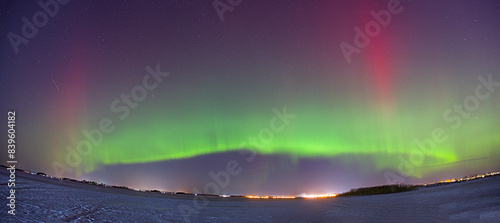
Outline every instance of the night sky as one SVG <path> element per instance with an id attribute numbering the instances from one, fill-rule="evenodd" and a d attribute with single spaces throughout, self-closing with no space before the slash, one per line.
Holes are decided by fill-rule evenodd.
<path id="1" fill-rule="evenodd" d="M 37 1 L 1 1 L 0 12 L 2 41 L 0 42 L 1 102 L 6 124 L 8 110 L 16 110 L 17 152 L 18 167 L 49 174 L 140 188 L 173 191 L 192 191 L 214 181 L 209 172 L 225 171 L 230 160 L 236 161 L 242 172 L 230 176 L 229 183 L 218 191 L 225 194 L 265 194 L 336 193 L 357 187 L 401 182 L 424 183 L 500 169 L 500 2 L 495 0 L 393 1 L 228 1 L 210 1 L 70 1 L 48 6 L 53 15 L 47 15 Z M 6 134 L 2 134 L 2 146 L 7 144 Z M 220 17 L 217 10 L 226 10 Z"/>

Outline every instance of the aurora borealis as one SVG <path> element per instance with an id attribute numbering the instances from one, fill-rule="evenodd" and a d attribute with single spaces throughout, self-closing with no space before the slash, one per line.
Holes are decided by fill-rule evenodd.
<path id="1" fill-rule="evenodd" d="M 229 160 L 238 160 L 243 168 L 242 174 L 233 178 L 223 193 L 274 193 L 291 194 L 309 192 L 327 193 L 338 192 L 355 187 L 387 183 L 384 173 L 390 171 L 412 184 L 500 169 L 500 149 L 500 3 L 496 1 L 400 1 L 401 9 L 359 53 L 353 53 L 349 64 L 339 46 L 343 42 L 353 44 L 357 26 L 363 31 L 369 22 L 377 21 L 369 11 L 387 10 L 389 0 L 379 1 L 277 1 L 261 2 L 243 1 L 225 14 L 222 22 L 211 1 L 114 2 L 70 1 L 59 9 L 28 43 L 19 45 L 17 54 L 6 37 L 2 42 L 2 103 L 4 110 L 13 109 L 18 112 L 19 167 L 54 174 L 53 162 L 67 165 L 68 146 L 75 151 L 80 141 L 89 140 L 83 132 L 98 128 L 102 119 L 109 119 L 114 129 L 93 146 L 90 154 L 81 156 L 81 163 L 62 175 L 139 188 L 155 188 L 172 191 L 191 191 L 193 187 L 201 187 L 209 180 L 208 171 L 221 171 Z M 35 2 L 5 1 L 0 8 L 4 38 L 11 31 L 21 36 L 24 16 L 31 19 L 34 13 L 43 9 Z M 155 68 L 158 63 L 161 71 L 170 73 L 152 90 L 147 90 L 143 99 L 131 106 L 122 101 L 124 96 L 133 101 L 134 86 L 143 86 L 148 66 Z M 432 150 L 425 152 L 418 144 L 437 136 L 443 142 L 435 142 Z M 128 106 L 128 115 L 111 107 L 117 99 L 120 106 Z M 258 154 L 250 163 L 244 160 L 250 156 L 241 150 L 254 150 Z M 412 162 L 408 176 L 402 175 L 401 166 Z"/>

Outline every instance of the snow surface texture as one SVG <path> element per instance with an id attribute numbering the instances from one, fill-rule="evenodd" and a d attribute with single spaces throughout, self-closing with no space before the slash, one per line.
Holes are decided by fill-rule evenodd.
<path id="1" fill-rule="evenodd" d="M 16 172 L 16 216 L 7 215 L 8 178 L 7 171 L 3 169 L 0 172 L 0 194 L 2 198 L 0 222 L 186 222 L 186 218 L 191 222 L 356 222 L 500 222 L 500 176 L 436 187 L 421 188 L 416 191 L 394 194 L 351 197 L 338 197 L 330 199 L 304 200 L 300 199 L 290 200 L 254 200 L 231 198 L 211 200 L 206 207 L 199 209 L 199 213 L 185 218 L 178 207 L 193 207 L 193 197 L 181 195 L 169 195 L 137 192 L 121 189 L 113 189 L 53 179 Z M 204 204 L 201 199 L 198 204 Z"/>

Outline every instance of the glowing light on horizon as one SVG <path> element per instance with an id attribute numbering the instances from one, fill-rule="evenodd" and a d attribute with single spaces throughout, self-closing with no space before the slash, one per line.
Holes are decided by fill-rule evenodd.
<path id="1" fill-rule="evenodd" d="M 328 198 L 335 197 L 338 195 L 336 194 L 313 194 L 307 195 L 307 194 L 300 197 L 305 198 L 311 199 L 320 198 Z"/>
<path id="2" fill-rule="evenodd" d="M 305 195 L 292 196 L 288 195 L 282 196 L 271 196 L 267 195 L 263 196 L 253 195 L 249 195 L 245 196 L 246 198 L 255 199 L 286 199 L 305 198 L 309 199 L 324 198 L 330 198 L 335 197 L 338 195 L 336 194 L 303 194 Z"/>

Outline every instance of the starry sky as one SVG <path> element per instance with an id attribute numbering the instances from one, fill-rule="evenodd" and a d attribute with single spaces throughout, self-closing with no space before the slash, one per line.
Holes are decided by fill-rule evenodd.
<path id="1" fill-rule="evenodd" d="M 228 163 L 237 163 L 238 174 L 229 175 L 228 183 L 218 189 L 221 194 L 264 194 L 337 193 L 356 187 L 402 182 L 425 183 L 500 169 L 500 2 L 494 0 L 478 1 L 385 0 L 375 1 L 221 1 L 61 1 L 57 4 L 40 5 L 35 1 L 2 1 L 0 5 L 1 61 L 1 102 L 4 115 L 10 110 L 16 110 L 17 152 L 18 167 L 50 174 L 145 189 L 158 189 L 170 191 L 192 191 L 214 181 L 213 173 L 227 172 Z M 2 145 L 8 144 L 6 134 L 2 134 Z"/>

